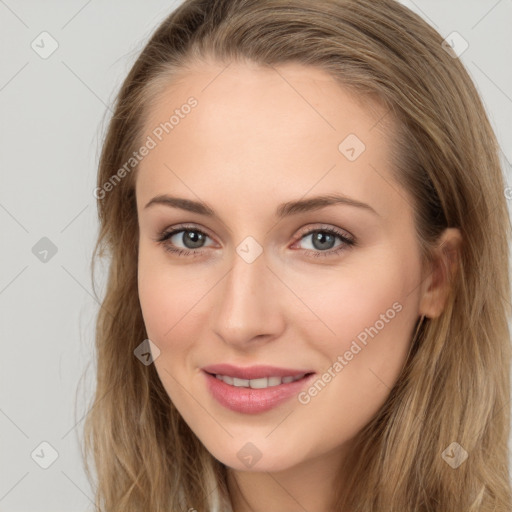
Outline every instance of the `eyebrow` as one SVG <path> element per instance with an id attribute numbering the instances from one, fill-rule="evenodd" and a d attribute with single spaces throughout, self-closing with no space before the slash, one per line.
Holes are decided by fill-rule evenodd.
<path id="1" fill-rule="evenodd" d="M 277 218 L 282 218 L 301 213 L 317 210 L 331 205 L 340 204 L 364 209 L 378 216 L 380 216 L 370 205 L 346 196 L 338 194 L 327 194 L 305 199 L 290 201 L 282 204 L 277 207 L 275 214 Z M 158 204 L 180 209 L 194 213 L 211 217 L 216 217 L 215 211 L 205 203 L 167 195 L 159 195 L 150 200 L 146 205 L 145 208 Z"/>

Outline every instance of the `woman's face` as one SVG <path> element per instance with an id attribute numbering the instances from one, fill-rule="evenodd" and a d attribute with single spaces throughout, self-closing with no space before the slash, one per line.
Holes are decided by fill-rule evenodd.
<path id="1" fill-rule="evenodd" d="M 155 344 L 155 364 L 162 383 L 183 418 L 216 459 L 238 470 L 277 471 L 341 452 L 384 403 L 403 366 L 421 308 L 424 283 L 411 203 L 405 191 L 393 180 L 390 147 L 392 131 L 384 128 L 386 109 L 358 102 L 321 70 L 291 64 L 272 69 L 233 63 L 227 67 L 214 63 L 185 73 L 162 94 L 150 109 L 135 187 L 140 229 L 138 274 L 140 301 L 149 339 Z M 239 368 L 211 368 L 222 363 Z M 281 378 L 302 376 L 295 383 Z M 206 373 L 224 375 L 223 381 Z"/>

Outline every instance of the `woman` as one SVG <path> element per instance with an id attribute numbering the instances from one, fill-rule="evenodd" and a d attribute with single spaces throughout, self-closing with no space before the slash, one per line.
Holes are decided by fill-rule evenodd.
<path id="1" fill-rule="evenodd" d="M 93 454 L 98 476 L 97 506 L 106 511 L 384 511 L 509 511 L 512 505 L 508 463 L 510 375 L 508 246 L 510 230 L 496 140 L 478 94 L 462 64 L 436 31 L 396 1 L 187 0 L 158 27 L 131 70 L 120 91 L 101 155 L 97 193 L 101 229 L 96 250 L 111 259 L 107 288 L 97 325 L 97 391 L 86 421 L 86 456 Z"/>

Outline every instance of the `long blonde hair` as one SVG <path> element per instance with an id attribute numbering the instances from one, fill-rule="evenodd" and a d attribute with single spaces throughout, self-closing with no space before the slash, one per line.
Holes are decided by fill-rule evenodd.
<path id="1" fill-rule="evenodd" d="M 438 238 L 446 227 L 459 227 L 463 239 L 459 264 L 445 309 L 439 317 L 419 323 L 404 370 L 379 413 L 358 435 L 350 479 L 333 490 L 333 510 L 357 512 L 509 512 L 512 508 L 508 461 L 511 349 L 507 322 L 510 316 L 509 245 L 511 232 L 496 138 L 474 85 L 459 59 L 444 48 L 442 37 L 421 18 L 394 0 L 186 0 L 160 24 L 142 51 L 120 89 L 102 149 L 97 184 L 102 188 L 140 146 L 147 108 L 178 71 L 205 58 L 227 63 L 244 58 L 266 67 L 291 62 L 320 68 L 361 97 L 379 98 L 398 127 L 394 135 L 395 179 L 407 190 L 414 203 L 417 236 L 425 261 L 430 261 Z M 97 388 L 84 425 L 84 458 L 88 477 L 94 481 L 88 459 L 93 456 L 97 475 L 96 506 L 109 512 L 169 512 L 193 509 L 213 512 L 213 496 L 221 498 L 221 511 L 230 510 L 225 467 L 208 452 L 181 417 L 165 391 L 153 365 L 144 366 L 132 352 L 147 337 L 139 303 L 137 285 L 138 229 L 134 183 L 135 169 L 98 198 L 100 231 L 93 257 L 93 283 L 95 258 L 109 257 L 109 270 L 106 292 L 97 318 L 96 337 Z M 469 458 L 455 469 L 442 454 L 461 453 L 467 452 Z"/>

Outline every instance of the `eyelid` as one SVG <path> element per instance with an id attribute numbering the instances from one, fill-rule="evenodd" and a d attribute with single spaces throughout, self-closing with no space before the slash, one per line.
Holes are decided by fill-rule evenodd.
<path id="1" fill-rule="evenodd" d="M 296 239 L 299 240 L 306 235 L 309 235 L 315 232 L 320 231 L 325 231 L 330 232 L 347 239 L 355 243 L 355 237 L 351 233 L 344 229 L 327 224 L 321 224 L 317 227 L 312 227 L 309 225 L 299 230 L 299 234 Z"/>
<path id="2" fill-rule="evenodd" d="M 159 232 L 156 238 L 153 238 L 153 241 L 157 242 L 164 243 L 170 238 L 176 234 L 185 231 L 192 231 L 204 234 L 205 235 L 212 240 L 216 239 L 208 233 L 210 232 L 205 229 L 196 225 L 188 224 L 178 224 L 178 225 L 166 228 L 160 231 Z M 182 249 L 185 250 L 193 251 L 193 249 Z M 202 248 L 197 249 L 199 252 Z"/>
<path id="3" fill-rule="evenodd" d="M 310 227 L 310 225 L 306 225 L 305 227 L 299 228 L 299 234 L 297 235 L 297 239 L 301 239 L 304 235 L 311 234 L 311 232 L 324 230 L 338 233 L 348 239 L 355 242 L 355 237 L 351 233 L 344 229 L 327 224 L 321 224 L 316 227 Z M 208 230 L 195 224 L 189 224 L 179 224 L 170 228 L 165 228 L 159 232 L 159 237 L 164 236 L 172 232 L 176 233 L 182 230 L 188 230 L 200 232 L 208 236 L 208 237 L 212 239 L 216 238 L 209 234 Z"/>
<path id="4" fill-rule="evenodd" d="M 307 226 L 300 229 L 295 241 L 292 244 L 292 246 L 301 241 L 304 237 L 312 235 L 317 232 L 327 232 L 341 239 L 342 243 L 338 246 L 325 251 L 306 249 L 299 249 L 312 256 L 335 256 L 340 252 L 353 246 L 357 245 L 357 240 L 352 234 L 342 228 L 337 227 L 325 224 L 321 224 L 315 227 Z M 207 230 L 194 224 L 181 224 L 162 230 L 154 241 L 160 244 L 164 245 L 165 250 L 169 252 L 198 256 L 209 246 L 191 249 L 177 247 L 171 248 L 166 246 L 169 239 L 178 233 L 185 231 L 194 231 L 205 235 L 212 240 L 214 239 Z"/>

